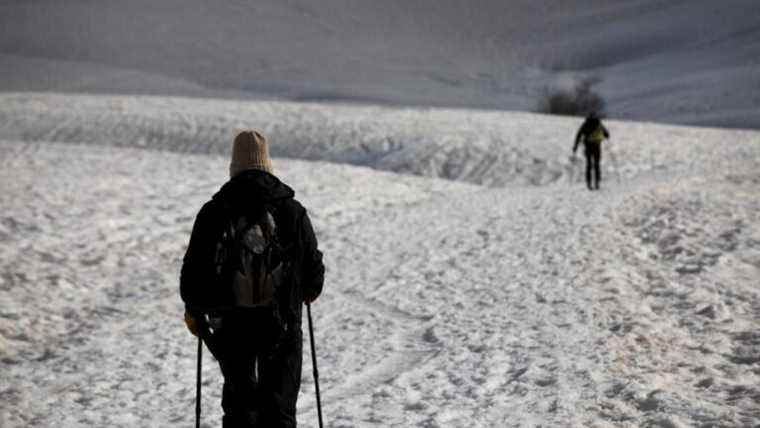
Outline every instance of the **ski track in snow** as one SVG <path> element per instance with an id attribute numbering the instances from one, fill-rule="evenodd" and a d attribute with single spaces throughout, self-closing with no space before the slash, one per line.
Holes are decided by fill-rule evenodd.
<path id="1" fill-rule="evenodd" d="M 578 170 L 564 158 L 578 121 L 513 113 L 372 108 L 161 98 L 11 94 L 0 103 L 0 353 L 0 426 L 192 426 L 196 343 L 183 327 L 177 282 L 180 264 L 197 209 L 226 180 L 228 146 L 235 127 L 262 125 L 275 153 L 306 160 L 275 158 L 275 168 L 310 210 L 328 268 L 325 292 L 314 308 L 324 410 L 328 426 L 434 427 L 439 426 L 755 426 L 760 420 L 760 290 L 757 285 L 760 274 L 760 137 L 758 133 L 610 122 L 617 165 L 607 158 L 603 191 L 585 192 Z M 204 362 L 204 420 L 207 427 L 220 424 L 221 375 L 207 352 Z M 305 345 L 299 421 L 304 427 L 317 425 L 309 351 Z"/>

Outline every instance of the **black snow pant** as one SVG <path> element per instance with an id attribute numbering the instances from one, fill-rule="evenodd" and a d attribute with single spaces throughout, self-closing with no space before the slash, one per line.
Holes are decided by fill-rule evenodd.
<path id="1" fill-rule="evenodd" d="M 224 428 L 250 428 L 257 427 L 286 428 L 296 427 L 296 401 L 300 387 L 302 355 L 302 334 L 299 326 L 284 334 L 272 319 L 271 314 L 237 313 L 224 314 L 220 318 L 222 323 L 213 335 L 213 352 L 219 363 L 224 379 L 222 402 Z"/>
<path id="2" fill-rule="evenodd" d="M 586 168 L 586 181 L 588 190 L 599 189 L 599 186 L 601 178 L 600 166 L 601 156 L 601 143 L 587 142 L 585 144 Z M 595 184 L 592 178 L 592 169 L 595 180 Z"/>

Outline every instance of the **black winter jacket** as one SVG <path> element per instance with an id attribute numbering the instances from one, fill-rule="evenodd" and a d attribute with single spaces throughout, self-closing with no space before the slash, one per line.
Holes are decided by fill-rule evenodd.
<path id="1" fill-rule="evenodd" d="M 609 131 L 602 125 L 601 121 L 597 118 L 586 118 L 586 119 L 579 129 L 576 135 L 575 142 L 573 148 L 573 152 L 575 152 L 580 142 L 583 141 L 584 145 L 588 145 L 588 140 L 592 133 L 600 126 L 606 139 L 610 137 Z"/>
<path id="2" fill-rule="evenodd" d="M 280 244 L 288 250 L 290 263 L 288 289 L 277 297 L 278 305 L 283 318 L 300 326 L 303 301 L 312 300 L 320 294 L 323 286 L 324 270 L 321 253 L 308 216 L 304 207 L 294 199 L 294 191 L 273 175 L 259 170 L 248 170 L 239 174 L 226 183 L 201 209 L 196 218 L 180 274 L 180 293 L 188 311 L 195 315 L 223 307 L 230 297 L 221 292 L 225 288 L 213 284 L 214 258 L 217 240 L 226 224 L 231 213 L 243 212 L 262 203 L 268 203 L 273 209 L 272 214 L 275 220 L 277 234 Z"/>

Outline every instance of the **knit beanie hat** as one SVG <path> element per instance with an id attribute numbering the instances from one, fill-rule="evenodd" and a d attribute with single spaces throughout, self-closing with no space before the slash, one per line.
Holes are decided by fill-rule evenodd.
<path id="1" fill-rule="evenodd" d="M 243 171 L 251 169 L 257 169 L 272 173 L 272 166 L 268 151 L 268 145 L 265 137 L 255 130 L 247 130 L 239 133 L 235 138 L 233 142 L 231 163 L 230 166 L 230 177 L 233 177 Z"/>

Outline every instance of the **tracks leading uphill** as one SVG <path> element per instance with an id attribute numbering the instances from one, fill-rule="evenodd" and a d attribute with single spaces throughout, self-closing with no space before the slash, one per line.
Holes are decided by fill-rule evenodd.
<path id="1" fill-rule="evenodd" d="M 280 150 L 295 150 L 300 157 L 391 165 L 392 171 L 489 179 L 506 186 L 497 188 L 318 161 L 276 159 L 276 170 L 309 209 L 328 266 L 326 290 L 314 307 L 327 418 L 336 426 L 430 427 L 439 426 L 747 425 L 757 418 L 757 294 L 758 192 L 759 134 L 617 123 L 636 144 L 616 145 L 625 184 L 605 182 L 602 192 L 577 191 L 562 184 L 536 186 L 530 169 L 519 170 L 478 152 L 477 136 L 491 125 L 503 141 L 519 141 L 521 149 L 501 148 L 493 155 L 502 160 L 528 152 L 540 160 L 556 157 L 555 129 L 541 127 L 537 116 L 453 111 L 417 111 L 290 104 L 128 97 L 1 96 L 0 135 L 17 137 L 0 143 L 0 366 L 7 382 L 0 384 L 0 420 L 11 426 L 188 426 L 192 417 L 194 343 L 183 327 L 176 283 L 180 262 L 197 209 L 226 180 L 227 158 L 197 154 L 222 152 L 233 125 L 264 121 Z M 205 362 L 207 385 L 204 415 L 219 420 L 220 375 L 210 359 Z M 299 420 L 307 426 L 315 421 L 310 398 L 300 397 Z M 302 393 L 312 393 L 307 369 Z M 549 121 L 570 128 L 570 121 Z M 471 137 L 476 149 L 466 152 Z"/>
<path id="2" fill-rule="evenodd" d="M 7 140 L 38 141 L 135 147 L 184 153 L 227 154 L 235 130 L 253 127 L 261 129 L 270 140 L 272 156 L 352 164 L 387 171 L 468 182 L 496 187 L 511 184 L 545 185 L 559 181 L 566 175 L 569 164 L 566 156 L 576 124 L 572 120 L 525 114 L 452 110 L 401 109 L 277 102 L 249 102 L 186 98 L 123 96 L 86 96 L 43 94 L 1 94 L 0 99 L 0 138 Z M 544 128 L 546 122 L 555 132 L 538 131 L 533 135 L 525 135 L 523 130 Z"/>

